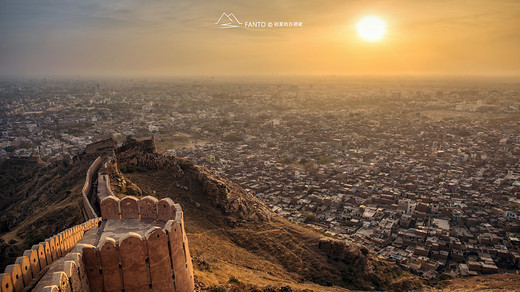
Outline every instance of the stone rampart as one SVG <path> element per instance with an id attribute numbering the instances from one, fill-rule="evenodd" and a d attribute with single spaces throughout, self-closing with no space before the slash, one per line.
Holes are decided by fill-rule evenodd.
<path id="1" fill-rule="evenodd" d="M 108 166 L 107 166 L 109 162 L 105 162 L 98 170 L 97 179 L 97 203 L 98 203 L 105 197 L 110 196 L 114 196 L 114 194 L 111 189 L 110 184 L 110 179 L 108 174 L 107 173 Z"/>
<path id="2" fill-rule="evenodd" d="M 157 199 L 151 196 L 147 196 L 141 199 L 130 196 L 119 199 L 114 196 L 108 196 L 101 200 L 100 209 L 103 220 L 117 220 L 138 219 L 164 223 L 163 227 L 154 226 L 145 232 L 144 236 L 134 232 L 130 232 L 118 240 L 108 237 L 103 240 L 97 247 L 88 247 L 88 252 L 97 256 L 85 257 L 85 265 L 95 267 L 94 270 L 102 269 L 101 275 L 96 274 L 88 275 L 96 278 L 91 287 L 93 289 L 102 284 L 105 291 L 121 291 L 121 286 L 127 291 L 149 291 L 151 286 L 151 291 L 193 291 L 194 287 L 193 270 L 187 237 L 185 232 L 183 214 L 181 206 L 169 198 Z"/>
<path id="3" fill-rule="evenodd" d="M 158 199 L 151 196 L 147 196 L 140 199 L 130 196 L 119 198 L 113 195 L 110 186 L 109 176 L 106 172 L 108 161 L 102 167 L 98 168 L 97 191 L 97 198 L 99 202 L 99 213 L 103 221 L 100 241 L 92 245 L 85 245 L 83 249 L 83 260 L 85 265 L 91 291 L 193 291 L 194 287 L 193 270 L 187 237 L 185 232 L 183 214 L 181 206 L 169 198 Z M 145 230 L 140 222 L 149 222 L 144 224 Z"/>
<path id="4" fill-rule="evenodd" d="M 114 148 L 115 144 L 115 142 L 113 139 L 109 138 L 104 140 L 98 141 L 90 144 L 86 146 L 85 153 L 90 154 L 98 153 L 103 152 L 112 152 Z"/>
<path id="5" fill-rule="evenodd" d="M 84 208 L 85 215 L 86 219 L 93 219 L 99 217 L 92 206 L 91 201 L 88 196 L 91 194 L 92 185 L 94 180 L 94 176 L 97 175 L 103 163 L 101 157 L 98 157 L 92 164 L 89 168 L 86 175 L 85 183 L 82 189 L 82 196 Z M 96 194 L 94 197 L 97 198 Z"/>
<path id="6" fill-rule="evenodd" d="M 31 249 L 24 251 L 23 255 L 17 258 L 14 264 L 6 266 L 4 273 L 0 274 L 1 292 L 19 292 L 34 284 L 32 280 L 38 278 L 40 273 L 45 273 L 44 279 L 48 274 L 46 271 L 48 266 L 66 256 L 65 258 L 70 257 L 68 254 L 71 250 L 82 237 L 85 232 L 98 224 L 101 220 L 100 218 L 92 219 L 63 231 L 39 244 L 33 245 Z M 63 265 L 62 272 L 68 275 L 79 266 L 79 263 L 69 264 Z M 46 289 L 37 290 L 33 289 L 32 291 L 55 291 Z M 40 280 L 37 285 L 41 286 L 42 280 Z"/>
<path id="7" fill-rule="evenodd" d="M 176 218 L 163 223 L 163 227 L 155 226 L 149 227 L 142 232 L 126 232 L 122 234 L 115 234 L 114 238 L 108 236 L 101 239 L 97 245 L 83 245 L 83 259 L 91 291 L 193 291 L 194 287 L 193 270 L 188 244 L 183 225 L 182 213 L 177 212 Z"/>
<path id="8" fill-rule="evenodd" d="M 105 196 L 100 203 L 101 216 L 103 220 L 110 219 L 149 219 L 165 221 L 177 218 L 177 214 L 182 214 L 182 209 L 180 205 L 175 203 L 169 198 L 164 198 L 159 200 L 151 196 L 147 196 L 140 199 L 132 196 L 126 196 L 121 199 L 114 196 Z"/>
<path id="9" fill-rule="evenodd" d="M 109 177 L 106 173 L 107 163 L 99 156 L 88 169 L 82 192 L 84 208 L 83 212 L 88 221 L 64 231 L 34 246 L 20 257 L 0 275 L 0 292 L 37 291 L 73 291 L 174 291 L 181 292 L 194 290 L 193 268 L 184 226 L 182 207 L 169 198 L 158 199 L 148 195 L 140 199 L 129 195 L 119 199 L 111 191 Z M 100 225 L 96 229 L 91 231 L 83 238 L 84 233 L 91 228 Z M 95 146 L 104 147 L 110 143 L 106 142 Z M 151 151 L 154 145 L 152 139 L 149 146 Z"/>

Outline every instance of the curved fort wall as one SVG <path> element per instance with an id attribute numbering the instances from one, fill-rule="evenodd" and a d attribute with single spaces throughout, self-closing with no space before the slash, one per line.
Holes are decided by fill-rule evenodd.
<path id="1" fill-rule="evenodd" d="M 6 267 L 5 272 L 0 274 L 0 292 L 40 291 L 64 292 L 91 291 L 194 291 L 193 269 L 185 230 L 182 207 L 168 198 L 159 200 L 149 195 L 140 199 L 128 195 L 120 199 L 113 195 L 108 177 L 102 170 L 106 163 L 99 156 L 88 169 L 82 192 L 84 216 L 88 219 L 85 223 L 72 227 L 32 247 L 16 259 L 15 263 Z"/>
<path id="2" fill-rule="evenodd" d="M 83 251 L 85 255 L 84 260 L 87 270 L 91 291 L 97 291 L 101 289 L 105 291 L 121 291 L 121 287 L 127 291 L 131 290 L 140 291 L 193 291 L 194 287 L 193 270 L 187 237 L 185 232 L 182 208 L 179 204 L 175 204 L 170 198 L 164 198 L 160 200 L 149 195 L 141 199 L 129 196 L 120 199 L 114 196 L 107 196 L 101 200 L 100 209 L 103 220 L 111 221 L 105 224 L 113 226 L 128 226 L 132 219 L 149 223 L 153 222 L 154 226 L 146 228 L 142 233 L 130 232 L 120 235 L 116 234 L 117 238 L 109 236 L 102 238 L 97 246 L 85 246 Z"/>
<path id="3" fill-rule="evenodd" d="M 82 197 L 84 208 L 84 214 L 85 218 L 89 219 L 93 219 L 98 217 L 91 204 L 91 199 L 95 199 L 91 192 L 93 183 L 94 183 L 95 175 L 97 175 L 99 170 L 103 164 L 101 157 L 97 157 L 97 158 L 92 164 L 89 168 L 86 175 L 85 183 L 82 189 Z"/>
<path id="4" fill-rule="evenodd" d="M 72 266 L 79 267 L 79 263 L 68 263 L 67 259 L 71 259 L 69 253 L 80 239 L 82 238 L 85 232 L 98 224 L 101 218 L 87 220 L 86 222 L 63 231 L 39 244 L 33 245 L 31 249 L 24 251 L 23 255 L 17 258 L 14 264 L 7 266 L 3 274 L 0 274 L 1 292 L 16 292 L 21 291 L 37 283 L 41 284 L 44 279 L 49 275 L 48 271 L 51 264 L 56 263 L 61 260 L 64 264 L 55 266 L 64 272 L 72 269 Z M 54 283 L 51 276 L 48 283 Z M 45 273 L 40 281 L 37 279 Z M 86 275 L 84 271 L 82 275 Z"/>
<path id="5" fill-rule="evenodd" d="M 83 245 L 83 260 L 85 264 L 91 291 L 160 291 L 194 291 L 193 269 L 184 223 L 182 207 L 169 198 L 158 199 L 151 196 L 147 196 L 140 199 L 132 196 L 126 196 L 120 199 L 114 195 L 110 187 L 109 177 L 106 171 L 108 162 L 102 164 L 95 160 L 93 169 L 97 170 L 97 190 L 94 201 L 90 200 L 89 204 L 99 206 L 99 214 L 103 221 L 102 227 L 104 231 L 99 241 L 93 245 Z M 144 229 L 138 227 L 140 223 L 146 223 L 148 227 Z M 86 178 L 92 182 L 94 174 Z M 127 231 L 133 226 L 135 232 Z M 123 229 L 127 232 L 117 232 Z"/>

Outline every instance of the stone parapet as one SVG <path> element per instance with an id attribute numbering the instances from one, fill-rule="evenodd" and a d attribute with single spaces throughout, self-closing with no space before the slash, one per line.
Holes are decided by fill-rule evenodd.
<path id="1" fill-rule="evenodd" d="M 164 198 L 160 200 L 150 196 L 139 199 L 132 196 L 126 196 L 121 199 L 114 196 L 107 196 L 101 200 L 100 204 L 101 216 L 102 220 L 113 219 L 149 219 L 167 221 L 176 218 L 178 213 L 182 213 L 182 210 L 179 204 L 175 204 L 170 198 Z"/>
<path id="2" fill-rule="evenodd" d="M 14 264 L 8 265 L 5 270 L 0 276 L 1 287 L 0 291 L 5 292 L 18 292 L 22 291 L 27 287 L 34 285 L 33 278 L 36 282 L 41 272 L 47 274 L 47 267 L 65 256 L 69 256 L 68 254 L 76 244 L 83 236 L 85 232 L 99 223 L 102 219 L 92 219 L 63 231 L 58 234 L 35 245 L 29 250 L 24 251 L 23 255 L 17 258 Z M 34 291 L 54 291 L 42 288 L 41 290 L 31 290 Z M 69 270 L 75 270 L 69 266 L 73 264 L 68 264 Z M 61 276 L 54 276 L 58 279 L 61 279 Z M 37 285 L 40 286 L 41 279 Z"/>

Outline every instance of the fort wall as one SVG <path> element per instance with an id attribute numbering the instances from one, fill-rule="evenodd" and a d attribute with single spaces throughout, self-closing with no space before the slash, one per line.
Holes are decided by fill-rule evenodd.
<path id="1" fill-rule="evenodd" d="M 187 250 L 186 242 L 178 238 L 183 236 L 181 224 L 175 220 L 169 220 L 163 228 L 155 226 L 148 229 L 143 235 L 135 232 L 129 232 L 117 240 L 110 237 L 101 240 L 97 246 L 89 245 L 83 245 L 84 264 L 86 268 L 91 291 L 140 291 L 193 291 L 193 272 L 190 259 Z"/>
<path id="2" fill-rule="evenodd" d="M 95 175 L 97 175 L 100 169 L 103 164 L 102 157 L 98 157 L 92 164 L 89 168 L 86 175 L 85 183 L 82 189 L 82 196 L 84 208 L 84 215 L 86 219 L 93 219 L 98 217 L 91 203 L 92 199 L 97 199 L 97 195 L 92 193 L 92 185 L 94 181 Z"/>
<path id="3" fill-rule="evenodd" d="M 193 291 L 194 287 L 193 270 L 187 237 L 185 232 L 183 214 L 181 206 L 175 203 L 169 198 L 164 198 L 160 200 L 150 196 L 140 199 L 130 196 L 119 199 L 114 196 L 108 196 L 101 200 L 100 208 L 103 220 L 108 220 L 111 225 L 120 224 L 125 227 L 133 223 L 132 219 L 144 220 L 156 224 L 140 234 L 136 232 L 128 232 L 116 238 L 108 237 L 102 239 L 98 246 L 91 246 L 85 247 L 84 253 L 91 255 L 84 258 L 85 264 L 94 271 L 101 270 L 102 274 L 94 273 L 89 274 L 89 278 L 94 277 L 90 287 L 93 292 L 103 286 L 104 291 L 121 291 L 121 287 L 127 291 Z"/>
<path id="4" fill-rule="evenodd" d="M 93 164 L 92 170 L 97 170 L 96 198 L 90 198 L 89 203 L 98 209 L 103 222 L 101 226 L 99 241 L 89 245 L 84 245 L 82 253 L 90 290 L 97 291 L 194 291 L 193 268 L 187 238 L 184 227 L 184 220 L 181 206 L 169 198 L 158 199 L 149 195 L 139 199 L 132 196 L 116 197 L 111 190 L 109 175 L 105 172 L 109 167 L 109 162 L 100 163 L 96 160 Z M 140 222 L 146 222 L 146 229 L 139 229 Z M 92 183 L 96 174 L 92 173 L 88 177 Z"/>
<path id="5" fill-rule="evenodd" d="M 115 144 L 115 142 L 113 139 L 109 138 L 104 140 L 98 141 L 90 144 L 86 146 L 85 153 L 90 154 L 98 153 L 103 152 L 112 152 L 114 148 Z"/>
<path id="6" fill-rule="evenodd" d="M 126 196 L 120 199 L 112 195 L 111 196 L 107 196 L 102 199 L 100 205 L 101 216 L 103 220 L 112 219 L 147 219 L 160 220 L 165 222 L 169 220 L 183 220 L 182 215 L 182 209 L 180 205 L 175 203 L 169 198 L 164 198 L 159 200 L 152 196 L 148 196 L 138 199 L 132 196 Z"/>
<path id="7" fill-rule="evenodd" d="M 88 169 L 82 190 L 83 212 L 86 222 L 63 231 L 26 251 L 0 274 L 0 292 L 37 291 L 73 291 L 176 291 L 181 292 L 194 290 L 193 270 L 187 237 L 185 231 L 182 207 L 169 198 L 159 199 L 149 196 L 139 199 L 130 195 L 119 199 L 111 192 L 109 177 L 104 171 L 108 164 L 99 156 Z M 107 150 L 111 143 L 106 142 L 97 144 L 88 151 L 95 153 L 94 149 L 100 148 Z M 152 151 L 155 146 L 152 139 L 147 145 Z"/>
<path id="8" fill-rule="evenodd" d="M 44 241 L 32 246 L 32 248 L 24 251 L 23 255 L 17 258 L 14 264 L 6 266 L 4 273 L 0 274 L 0 280 L 1 286 L 0 291 L 5 292 L 18 292 L 22 291 L 27 287 L 34 285 L 33 280 L 40 285 L 42 281 L 37 280 L 41 274 L 45 274 L 42 279 L 48 276 L 47 271 L 50 265 L 59 260 L 63 257 L 67 258 L 68 254 L 74 246 L 83 236 L 86 231 L 96 226 L 101 220 L 100 218 L 92 219 L 63 231 Z M 75 270 L 69 262 L 67 265 L 62 265 L 60 268 L 63 272 Z M 47 291 L 42 288 L 44 290 L 31 290 L 34 291 Z M 79 264 L 74 263 L 77 268 Z M 51 281 L 48 283 L 55 283 Z"/>

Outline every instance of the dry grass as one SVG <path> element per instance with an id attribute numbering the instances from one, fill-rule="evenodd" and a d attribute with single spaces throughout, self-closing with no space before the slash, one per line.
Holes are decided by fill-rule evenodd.
<path id="1" fill-rule="evenodd" d="M 497 274 L 493 275 L 484 275 L 475 277 L 467 278 L 461 278 L 449 280 L 443 282 L 440 289 L 428 289 L 431 291 L 478 291 L 520 291 L 520 275 L 512 274 Z"/>
<path id="2" fill-rule="evenodd" d="M 299 289 L 310 289 L 316 291 L 349 291 L 337 285 L 358 289 L 389 285 L 397 280 L 387 272 L 392 272 L 388 264 L 373 260 L 375 273 L 366 275 L 363 267 L 355 265 L 358 254 L 350 259 L 342 260 L 330 260 L 317 246 L 322 235 L 310 229 L 291 223 L 277 216 L 270 222 L 257 223 L 238 220 L 239 225 L 229 225 L 228 217 L 209 202 L 196 182 L 176 177 L 170 173 L 162 171 L 150 171 L 142 170 L 124 175 L 140 187 L 144 193 L 153 194 L 159 198 L 168 197 L 181 204 L 183 209 L 190 250 L 194 266 L 194 274 L 199 285 L 205 287 L 228 285 L 229 278 L 237 278 L 242 284 L 257 287 L 283 284 Z M 234 288 L 230 290 L 247 291 L 238 289 Z M 187 191 L 183 186 L 189 186 Z"/>

